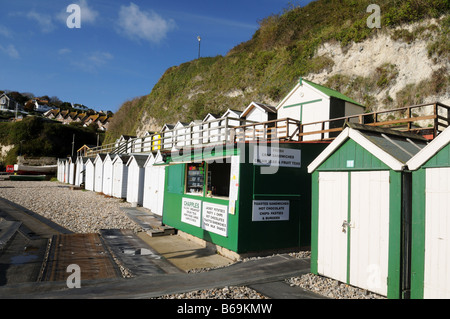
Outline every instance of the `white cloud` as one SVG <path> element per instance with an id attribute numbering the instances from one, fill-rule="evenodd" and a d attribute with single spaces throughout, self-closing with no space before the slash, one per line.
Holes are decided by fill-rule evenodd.
<path id="1" fill-rule="evenodd" d="M 51 32 L 52 31 L 56 28 L 54 24 L 50 15 L 42 14 L 38 13 L 35 11 L 31 11 L 26 14 L 26 18 L 36 21 L 40 28 L 42 32 L 47 33 Z"/>
<path id="2" fill-rule="evenodd" d="M 59 50 L 58 53 L 58 54 L 62 55 L 66 54 L 71 53 L 71 50 L 67 48 L 63 48 Z"/>
<path id="3" fill-rule="evenodd" d="M 7 27 L 0 25 L 0 35 L 8 38 L 11 38 L 12 35 L 11 32 Z"/>
<path id="4" fill-rule="evenodd" d="M 79 4 L 81 11 L 81 20 L 83 24 L 85 22 L 90 23 L 94 23 L 99 13 L 88 6 L 87 0 L 80 0 Z"/>
<path id="5" fill-rule="evenodd" d="M 133 3 L 128 6 L 121 6 L 119 13 L 119 17 L 118 24 L 120 28 L 119 32 L 134 40 L 144 40 L 153 43 L 158 43 L 166 37 L 167 33 L 175 27 L 175 24 L 173 20 L 166 20 L 153 11 L 141 11 L 139 7 Z"/>
<path id="6" fill-rule="evenodd" d="M 6 54 L 12 58 L 17 59 L 20 57 L 19 53 L 14 46 L 15 45 L 10 44 L 9 45 L 5 47 L 1 45 L 0 46 L 0 51 L 1 51 Z"/>
<path id="7" fill-rule="evenodd" d="M 103 66 L 115 58 L 111 53 L 107 52 L 97 51 L 79 58 L 76 60 L 71 60 L 71 64 L 82 70 L 86 72 L 93 73 L 98 73 L 99 68 Z"/>

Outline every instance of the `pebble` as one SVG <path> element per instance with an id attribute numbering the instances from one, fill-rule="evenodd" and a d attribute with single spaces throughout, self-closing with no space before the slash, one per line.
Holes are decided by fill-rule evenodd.
<path id="1" fill-rule="evenodd" d="M 123 200 L 84 190 L 72 190 L 70 186 L 58 182 L 42 181 L 44 182 L 28 181 L 0 181 L 0 197 L 4 198 L 36 213 L 46 218 L 75 233 L 97 233 L 102 229 L 130 229 L 136 232 L 142 231 L 142 228 L 131 220 L 121 211 L 120 207 L 131 207 L 131 204 Z"/>
<path id="2" fill-rule="evenodd" d="M 103 229 L 130 229 L 137 233 L 144 230 L 132 220 L 119 208 L 124 207 L 131 207 L 131 204 L 123 200 L 84 190 L 72 190 L 70 186 L 59 182 L 13 181 L 0 181 L 0 197 L 4 198 L 36 213 L 76 233 L 96 233 Z M 286 278 L 285 283 L 293 286 L 297 286 L 329 298 L 338 299 L 386 299 L 385 297 L 324 277 L 312 274 L 306 274 L 299 277 Z M 156 299 L 269 299 L 267 297 L 254 290 L 244 286 L 228 286 L 220 288 L 194 291 L 177 294 L 160 296 Z M 293 258 L 310 258 L 310 251 L 302 251 L 289 253 Z M 188 273 L 197 273 L 217 269 L 217 267 L 193 269 Z M 270 257 L 259 257 L 243 258 L 242 262 L 258 259 Z M 121 267 L 123 277 L 130 277 L 125 268 Z"/>

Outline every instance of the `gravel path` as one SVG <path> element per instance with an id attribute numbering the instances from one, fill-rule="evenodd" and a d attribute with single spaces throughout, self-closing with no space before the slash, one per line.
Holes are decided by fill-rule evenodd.
<path id="1" fill-rule="evenodd" d="M 130 229 L 136 232 L 143 230 L 124 214 L 119 207 L 131 207 L 131 204 L 119 199 L 101 195 L 94 192 L 82 190 L 71 190 L 68 185 L 57 182 L 0 181 L 0 197 L 20 205 L 76 233 L 95 233 L 102 229 Z M 365 290 L 356 288 L 334 280 L 311 274 L 307 274 L 300 277 L 287 278 L 286 283 L 293 286 L 298 286 L 310 291 L 320 294 L 329 298 L 340 299 L 385 299 L 384 297 L 371 293 Z M 178 294 L 161 296 L 160 299 L 267 299 L 267 297 L 247 287 L 237 286 L 230 286 L 216 289 L 194 291 Z M 310 258 L 310 252 L 299 252 L 289 254 L 296 258 Z M 212 268 L 192 269 L 190 272 L 198 272 L 207 271 Z M 254 257 L 242 260 L 244 261 L 268 257 Z"/>
<path id="2" fill-rule="evenodd" d="M 124 214 L 119 207 L 131 207 L 131 204 L 118 199 L 101 195 L 94 192 L 82 190 L 71 190 L 69 186 L 58 182 L 14 181 L 0 181 L 0 196 L 10 201 L 20 205 L 76 233 L 97 233 L 101 229 L 130 229 L 139 232 L 141 228 Z"/>

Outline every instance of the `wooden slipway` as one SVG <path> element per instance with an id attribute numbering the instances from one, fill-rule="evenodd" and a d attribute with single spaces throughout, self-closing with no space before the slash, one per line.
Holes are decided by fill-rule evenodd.
<path id="1" fill-rule="evenodd" d="M 45 268 L 41 281 L 66 281 L 72 272 L 67 270 L 69 265 L 78 265 L 81 272 L 81 280 L 103 279 L 120 277 L 120 271 L 117 265 L 114 261 L 110 253 L 104 248 L 99 234 L 62 234 L 53 236 Z"/>

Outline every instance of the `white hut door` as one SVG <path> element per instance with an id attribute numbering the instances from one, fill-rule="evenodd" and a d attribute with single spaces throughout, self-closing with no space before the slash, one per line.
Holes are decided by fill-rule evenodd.
<path id="1" fill-rule="evenodd" d="M 319 172 L 319 181 L 318 234 L 318 272 L 323 275 L 343 282 L 347 282 L 347 235 L 342 226 L 343 222 L 347 220 L 348 212 L 348 172 Z"/>
<path id="2" fill-rule="evenodd" d="M 350 232 L 350 239 L 349 284 L 366 289 L 385 296 L 387 295 L 388 248 L 389 230 L 389 171 L 369 171 L 365 172 L 351 172 L 350 220 L 348 228 Z"/>
<path id="3" fill-rule="evenodd" d="M 424 298 L 434 298 L 432 299 L 450 298 L 450 276 L 449 272 L 450 258 L 450 243 L 449 239 L 450 229 L 450 168 L 445 167 L 443 168 L 430 168 L 426 169 L 425 209 L 425 238 L 424 283 Z"/>
<path id="4" fill-rule="evenodd" d="M 162 216 L 163 212 L 163 202 L 164 198 L 165 182 L 165 168 L 166 167 L 162 166 L 157 168 L 158 174 L 158 185 L 156 190 L 157 194 L 157 208 L 155 212 L 157 214 L 161 216 Z"/>

